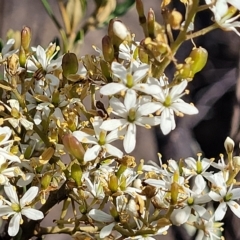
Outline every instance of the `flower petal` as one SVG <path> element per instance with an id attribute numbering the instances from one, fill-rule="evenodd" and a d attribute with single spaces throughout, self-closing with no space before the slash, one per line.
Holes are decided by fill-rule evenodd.
<path id="1" fill-rule="evenodd" d="M 9 223 L 8 229 L 8 233 L 10 236 L 14 236 L 18 233 L 21 219 L 21 213 L 15 213 L 13 217 L 11 219 Z"/>
<path id="2" fill-rule="evenodd" d="M 124 149 L 127 152 L 125 153 L 130 153 L 135 149 L 136 143 L 136 125 L 134 124 L 129 124 L 128 129 L 127 127 L 126 135 L 125 135 L 123 143 Z"/>
<path id="3" fill-rule="evenodd" d="M 23 196 L 20 200 L 20 204 L 22 208 L 23 207 L 28 203 L 32 202 L 32 201 L 37 195 L 39 190 L 38 187 L 32 186 L 34 187 L 29 188 L 28 190 Z"/>
<path id="4" fill-rule="evenodd" d="M 30 219 L 35 220 L 39 220 L 44 218 L 44 216 L 42 212 L 38 210 L 31 208 L 25 208 L 21 210 L 22 215 L 23 215 Z"/>

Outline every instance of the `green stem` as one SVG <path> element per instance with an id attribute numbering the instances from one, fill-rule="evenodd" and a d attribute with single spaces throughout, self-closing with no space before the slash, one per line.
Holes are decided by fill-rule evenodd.
<path id="1" fill-rule="evenodd" d="M 162 62 L 159 67 L 154 70 L 153 75 L 153 76 L 157 78 L 162 75 L 167 66 L 169 65 L 172 59 L 172 58 L 181 45 L 186 39 L 186 35 L 188 27 L 196 13 L 199 4 L 199 0 L 193 0 L 193 2 L 185 23 L 184 27 L 180 32 L 176 40 L 170 45 L 171 53 L 171 58 L 170 56 L 165 58 Z"/>

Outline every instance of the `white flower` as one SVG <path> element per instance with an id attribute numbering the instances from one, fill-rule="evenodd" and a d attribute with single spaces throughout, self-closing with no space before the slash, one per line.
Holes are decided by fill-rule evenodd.
<path id="1" fill-rule="evenodd" d="M 231 4 L 233 7 L 239 10 L 240 10 L 240 1 L 238 0 L 215 0 L 217 1 L 209 0 L 205 0 L 206 4 L 210 4 L 209 5 L 213 4 L 210 8 L 214 15 L 214 19 L 215 21 L 222 29 L 227 30 L 233 31 L 238 35 L 240 36 L 240 34 L 237 30 L 236 28 L 240 27 L 240 21 L 234 21 L 239 18 L 239 14 L 236 16 L 232 17 L 235 13 L 235 9 L 234 10 L 229 8 L 228 4 Z"/>
<path id="2" fill-rule="evenodd" d="M 203 220 L 202 218 L 202 222 L 200 224 L 196 222 L 195 223 L 196 227 L 200 230 L 199 239 L 205 239 L 204 236 L 205 236 L 211 239 L 212 240 L 221 239 L 223 238 L 219 236 L 220 231 L 221 232 L 220 228 L 223 224 L 224 223 L 215 222 L 214 219 L 214 215 L 208 220 Z"/>
<path id="3" fill-rule="evenodd" d="M 136 71 L 135 72 L 132 66 L 132 64 L 127 70 L 122 64 L 115 62 L 113 62 L 111 66 L 112 71 L 114 76 L 119 79 L 120 79 L 120 82 L 112 82 L 107 84 L 100 89 L 100 93 L 104 95 L 113 95 L 120 92 L 121 91 L 125 91 L 131 89 L 149 94 L 157 94 L 160 90 L 158 86 L 156 85 L 152 85 L 145 83 L 141 83 L 141 82 L 147 74 L 149 69 L 149 65 L 145 64 L 141 64 L 141 65 L 137 67 Z"/>
<path id="4" fill-rule="evenodd" d="M 207 172 L 207 170 L 211 165 L 212 161 L 206 158 L 201 159 L 201 155 L 199 155 L 197 160 L 191 157 L 187 158 L 184 160 L 187 165 L 187 167 L 183 167 L 183 171 L 186 176 L 196 176 L 195 179 L 195 183 L 198 181 L 202 181 L 198 179 L 201 178 L 203 179 L 204 176 L 207 179 L 212 176 L 212 174 L 211 172 Z"/>
<path id="5" fill-rule="evenodd" d="M 119 149 L 110 144 L 112 142 L 118 139 L 119 139 L 118 131 L 112 131 L 111 133 L 107 134 L 106 135 L 106 131 L 102 130 L 100 127 L 103 121 L 100 117 L 95 117 L 92 123 L 95 133 L 95 137 L 88 134 L 82 131 L 77 131 L 73 132 L 73 136 L 79 141 L 84 143 L 93 144 L 94 146 L 90 148 L 90 146 L 85 153 L 84 157 L 84 161 L 90 161 L 97 158 L 97 157 L 101 150 L 103 150 L 110 154 L 119 158 L 122 158 L 123 154 Z"/>
<path id="6" fill-rule="evenodd" d="M 7 166 L 10 164 L 4 156 L 2 155 L 0 155 L 0 185 L 7 185 L 9 182 L 9 178 L 15 177 L 19 175 L 23 175 L 23 174 L 19 167 L 16 166 L 10 167 Z M 1 154 L 1 151 L 0 153 Z"/>
<path id="7" fill-rule="evenodd" d="M 15 40 L 13 39 L 9 39 L 5 45 L 3 47 L 0 54 L 0 63 L 1 63 L 6 60 L 6 58 L 17 51 L 17 50 L 8 51 L 13 47 L 13 46 L 15 42 Z"/>
<path id="8" fill-rule="evenodd" d="M 226 183 L 222 184 L 224 185 L 219 186 L 218 191 L 219 192 L 211 191 L 210 190 L 209 196 L 215 201 L 220 202 L 220 203 L 215 212 L 215 220 L 218 221 L 222 220 L 223 219 L 225 215 L 227 210 L 227 205 L 237 217 L 240 218 L 240 205 L 235 201 L 233 200 L 236 200 L 240 198 L 240 189 L 238 188 L 232 189 L 233 186 L 231 185 L 228 190 L 227 187 Z M 221 178 L 219 176 L 219 181 L 222 182 Z"/>
<path id="9" fill-rule="evenodd" d="M 10 124 L 15 128 L 19 128 L 20 127 L 20 123 L 26 130 L 32 130 L 33 128 L 33 123 L 27 120 L 22 114 L 22 109 L 21 111 L 19 103 L 18 101 L 14 99 L 11 99 L 6 102 L 8 102 L 10 106 L 7 105 L 2 102 L 1 102 L 4 106 L 10 113 L 14 115 L 12 118 L 9 118 L 7 119 Z"/>
<path id="10" fill-rule="evenodd" d="M 156 95 L 153 96 L 158 100 L 160 106 L 159 110 L 161 111 L 161 117 L 160 115 L 161 122 L 160 127 L 164 135 L 168 134 L 171 130 L 175 129 L 176 126 L 174 116 L 174 112 L 178 115 L 187 114 L 191 115 L 193 114 L 197 114 L 198 112 L 197 108 L 192 105 L 185 102 L 181 99 L 180 99 L 184 94 L 183 92 L 187 85 L 187 81 L 185 80 L 179 84 L 175 86 L 170 89 L 161 89 L 160 93 Z"/>
<path id="11" fill-rule="evenodd" d="M 206 186 L 206 183 L 203 178 L 199 178 L 195 180 L 194 188 L 193 186 L 192 192 L 189 188 L 186 192 L 187 194 L 186 198 L 185 196 L 183 197 L 187 199 L 181 203 L 185 206 L 183 208 L 175 209 L 171 215 L 171 220 L 174 225 L 179 225 L 183 224 L 188 221 L 188 220 L 193 210 L 202 218 L 209 220 L 211 216 L 207 210 L 202 206 L 201 207 L 202 204 L 210 202 L 211 199 L 207 194 L 203 195 L 202 194 Z"/>
<path id="12" fill-rule="evenodd" d="M 136 143 L 136 125 L 143 126 L 150 129 L 150 126 L 154 126 L 160 123 L 159 119 L 156 117 L 145 117 L 148 115 L 155 112 L 158 108 L 157 104 L 152 102 L 142 103 L 140 99 L 137 103 L 137 98 L 135 90 L 128 90 L 126 94 L 124 100 L 124 104 L 118 99 L 114 97 L 110 99 L 110 105 L 113 109 L 113 113 L 122 119 L 112 119 L 104 121 L 100 127 L 107 131 L 111 131 L 119 128 L 123 129 L 124 134 L 125 134 L 123 143 L 125 151 L 128 153 L 132 152 L 134 150 Z M 144 98 L 141 99 L 144 101 Z"/>
<path id="13" fill-rule="evenodd" d="M 54 86 L 59 84 L 59 79 L 51 73 L 55 70 L 60 68 L 62 63 L 62 57 L 57 58 L 59 59 L 53 60 L 52 60 L 55 55 L 57 54 L 58 48 L 56 48 L 57 50 L 51 55 L 47 54 L 48 50 L 51 48 L 55 48 L 55 46 L 55 45 L 51 43 L 47 49 L 45 51 L 39 44 L 36 49 L 36 59 L 33 55 L 32 58 L 28 59 L 26 65 L 28 71 L 30 72 L 34 72 L 38 70 L 40 68 L 42 68 L 45 73 L 45 79 L 47 79 L 49 84 Z"/>
<path id="14" fill-rule="evenodd" d="M 4 186 L 4 190 L 10 201 L 4 199 L 4 201 L 8 205 L 4 205 L 0 206 L 0 216 L 8 216 L 6 217 L 12 216 L 11 220 L 10 220 L 8 229 L 8 233 L 10 236 L 14 236 L 18 233 L 20 224 L 22 220 L 22 215 L 23 215 L 30 219 L 34 220 L 38 220 L 43 218 L 44 216 L 42 212 L 38 210 L 31 208 L 29 205 L 36 196 L 37 196 L 38 192 L 38 188 L 36 187 L 31 187 L 23 196 L 19 201 L 16 191 L 12 185 L 7 185 L 9 186 Z"/>
<path id="15" fill-rule="evenodd" d="M 116 224 L 116 223 L 113 217 L 110 215 L 100 210 L 94 209 L 92 209 L 89 213 L 88 215 L 94 220 L 100 222 L 107 223 L 109 224 L 105 226 L 101 229 L 100 234 L 100 238 L 103 238 L 111 234 L 111 233 L 113 229 Z"/>

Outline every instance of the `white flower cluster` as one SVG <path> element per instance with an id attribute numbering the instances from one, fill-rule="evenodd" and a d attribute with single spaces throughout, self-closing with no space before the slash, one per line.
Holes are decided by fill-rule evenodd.
<path id="1" fill-rule="evenodd" d="M 129 155 L 137 145 L 137 126 L 149 129 L 154 126 L 159 126 L 164 136 L 176 128 L 175 115 L 181 117 L 198 113 L 197 108 L 184 100 L 189 82 L 205 65 L 207 58 L 207 52 L 201 48 L 194 48 L 190 55 L 183 64 L 178 64 L 174 57 L 178 47 L 168 46 L 167 34 L 155 23 L 156 30 L 139 43 L 120 21 L 114 20 L 109 24 L 112 28 L 103 39 L 102 50 L 96 48 L 100 56 L 87 55 L 78 59 L 74 53 L 67 53 L 57 58 L 59 47 L 52 43 L 45 49 L 40 46 L 30 48 L 30 30 L 25 26 L 22 36 L 22 42 L 19 51 L 11 51 L 15 40 L 10 39 L 0 52 L 0 64 L 4 69 L 0 86 L 1 94 L 0 107 L 0 184 L 3 190 L 0 200 L 0 215 L 6 222 L 9 236 L 26 239 L 52 233 L 85 234 L 91 239 L 110 237 L 116 239 L 151 239 L 155 236 L 165 234 L 172 225 L 180 226 L 184 224 L 193 226 L 205 237 L 212 239 L 220 239 L 223 219 L 228 208 L 240 219 L 240 207 L 237 202 L 240 197 L 236 176 L 240 170 L 240 156 L 234 156 L 234 142 L 228 137 L 225 142 L 227 162 L 221 154 L 219 162 L 199 156 L 195 159 L 191 157 L 177 161 L 171 159 L 164 165 L 159 154 L 160 165 L 136 161 L 134 157 Z M 238 1 L 222 0 L 212 2 L 205 0 L 214 14 L 214 20 L 222 28 L 235 31 L 239 25 L 234 14 L 240 9 Z M 39 223 L 54 205 L 64 201 L 61 217 L 54 222 L 55 226 L 45 228 Z M 171 81 L 163 74 L 171 61 L 175 63 L 176 71 Z M 66 220 L 66 214 L 71 200 L 74 217 Z M 117 140 L 123 140 L 123 150 L 112 143 Z M 220 203 L 215 211 L 211 205 L 213 201 Z M 34 209 L 37 203 L 45 205 L 38 210 Z M 186 29 L 178 34 L 192 34 Z M 79 214 L 76 213 L 76 203 L 79 208 Z M 191 3 L 194 8 L 195 1 L 185 1 Z M 154 20 L 149 22 L 149 31 Z M 180 26 L 184 28 L 188 20 Z M 28 224 L 34 227 L 28 230 Z M 153 17 L 152 9 L 149 15 Z"/>

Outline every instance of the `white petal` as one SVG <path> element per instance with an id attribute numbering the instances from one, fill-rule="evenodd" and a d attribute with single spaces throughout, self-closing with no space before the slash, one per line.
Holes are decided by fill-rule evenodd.
<path id="1" fill-rule="evenodd" d="M 116 77 L 120 78 L 122 80 L 126 79 L 127 70 L 126 69 L 122 64 L 115 62 L 113 62 L 111 66 L 112 72 L 113 70 L 113 75 Z"/>
<path id="2" fill-rule="evenodd" d="M 11 185 L 6 185 L 8 186 L 4 186 L 4 190 L 6 194 L 12 203 L 20 204 L 19 203 L 19 202 L 17 194 L 15 188 Z"/>
<path id="3" fill-rule="evenodd" d="M 119 130 L 117 129 L 112 131 L 106 136 L 106 143 L 110 143 L 116 140 L 119 140 L 120 134 L 119 135 Z"/>
<path id="4" fill-rule="evenodd" d="M 120 127 L 121 126 L 125 125 L 125 124 L 129 122 L 125 119 L 109 119 L 111 120 L 107 120 L 102 123 L 101 127 L 103 130 L 110 131 L 114 130 Z"/>
<path id="5" fill-rule="evenodd" d="M 175 128 L 175 122 L 174 117 L 169 110 L 170 109 L 164 109 L 164 110 L 161 115 L 161 122 L 160 127 L 164 135 L 166 135 L 172 130 Z"/>
<path id="6" fill-rule="evenodd" d="M 240 10 L 240 1 L 238 0 L 227 0 L 228 4 L 229 3 L 239 10 Z"/>
<path id="7" fill-rule="evenodd" d="M 127 89 L 126 86 L 120 83 L 109 83 L 107 84 L 100 89 L 100 94 L 107 96 L 109 95 L 113 95 L 123 90 Z"/>
<path id="8" fill-rule="evenodd" d="M 147 94 L 153 95 L 158 94 L 162 91 L 161 90 L 159 86 L 155 85 L 151 85 L 144 83 L 139 84 L 141 83 L 138 84 L 133 87 L 134 91 L 135 90 L 146 93 Z"/>
<path id="9" fill-rule="evenodd" d="M 44 218 L 44 216 L 42 212 L 38 210 L 30 208 L 25 208 L 21 210 L 22 215 L 23 215 L 30 219 L 35 220 L 39 220 Z"/>
<path id="10" fill-rule="evenodd" d="M 36 54 L 38 58 L 39 63 L 41 64 L 43 69 L 46 70 L 47 65 L 46 54 L 44 49 L 39 45 L 38 45 L 36 49 Z"/>
<path id="11" fill-rule="evenodd" d="M 126 118 L 128 114 L 126 108 L 122 102 L 118 99 L 114 97 L 110 99 L 110 105 L 113 109 L 113 112 L 114 114 L 119 116 L 123 118 Z"/>
<path id="12" fill-rule="evenodd" d="M 232 196 L 231 200 L 232 199 L 240 199 L 240 189 L 238 188 L 233 189 L 231 190 Z"/>
<path id="13" fill-rule="evenodd" d="M 128 112 L 131 108 L 133 108 L 137 105 L 136 104 L 137 95 L 135 91 L 131 89 L 129 89 L 126 93 L 124 100 L 124 104 Z"/>
<path id="14" fill-rule="evenodd" d="M 107 214 L 104 212 L 100 210 L 94 209 L 93 209 L 87 214 L 94 220 L 100 222 L 110 222 L 114 221 L 114 219 L 111 215 Z"/>
<path id="15" fill-rule="evenodd" d="M 93 144 L 97 144 L 97 142 L 98 142 L 96 138 L 84 132 L 80 131 L 75 131 L 74 130 L 73 135 L 78 141 L 85 143 Z"/>
<path id="16" fill-rule="evenodd" d="M 28 190 L 23 196 L 20 200 L 20 204 L 22 208 L 24 206 L 28 203 L 32 202 L 32 201 L 37 195 L 39 190 L 38 187 L 32 186 L 34 187 L 29 188 Z"/>
<path id="17" fill-rule="evenodd" d="M 107 152 L 110 154 L 119 158 L 122 158 L 123 154 L 123 152 L 117 148 L 110 144 L 106 144 L 105 147 Z"/>
<path id="18" fill-rule="evenodd" d="M 114 222 L 102 228 L 100 232 L 100 235 L 99 235 L 101 239 L 106 237 L 107 236 L 111 234 L 112 230 L 116 223 Z"/>
<path id="19" fill-rule="evenodd" d="M 234 201 L 229 201 L 227 204 L 235 215 L 239 218 L 240 218 L 240 207 L 238 203 Z"/>
<path id="20" fill-rule="evenodd" d="M 159 188 L 166 188 L 166 184 L 163 180 L 151 179 L 147 179 L 145 180 L 144 181 L 144 182 L 152 186 Z"/>
<path id="21" fill-rule="evenodd" d="M 92 124 L 94 129 L 95 134 L 97 137 L 98 140 L 101 131 L 100 127 L 103 121 L 103 119 L 101 117 L 97 116 L 93 118 L 95 119 L 94 120 Z"/>
<path id="22" fill-rule="evenodd" d="M 171 107 L 175 110 L 179 111 L 185 114 L 191 115 L 196 114 L 198 113 L 198 109 L 194 106 L 190 104 L 183 102 L 176 102 L 172 104 Z"/>
<path id="23" fill-rule="evenodd" d="M 14 45 L 15 41 L 14 39 L 9 39 L 2 49 L 2 53 L 3 57 L 6 53 L 8 53 L 12 46 Z"/>
<path id="24" fill-rule="evenodd" d="M 161 121 L 161 118 L 159 117 L 142 117 L 136 120 L 138 121 L 135 121 L 135 124 L 142 126 L 147 126 L 145 125 L 154 126 L 159 125 Z"/>
<path id="25" fill-rule="evenodd" d="M 127 152 L 125 153 L 130 153 L 135 149 L 136 143 L 136 125 L 134 124 L 129 124 L 128 128 L 127 129 L 126 135 L 125 135 L 123 143 L 124 149 Z"/>
<path id="26" fill-rule="evenodd" d="M 15 213 L 13 217 L 11 219 L 9 223 L 8 229 L 8 233 L 10 236 L 14 236 L 18 233 L 21 219 L 21 214 L 19 213 Z"/>
<path id="27" fill-rule="evenodd" d="M 210 191 L 209 193 L 209 197 L 210 196 L 212 200 L 217 201 L 221 201 L 222 200 L 222 196 L 213 191 Z"/>
<path id="28" fill-rule="evenodd" d="M 101 146 L 100 145 L 96 145 L 92 147 L 87 149 L 87 150 L 84 155 L 84 161 L 90 161 L 97 158 L 98 155 L 101 149 Z"/>
<path id="29" fill-rule="evenodd" d="M 178 97 L 179 93 L 180 95 L 186 87 L 187 85 L 187 81 L 185 80 L 183 81 L 179 84 L 175 86 L 170 90 L 170 94 L 171 98 L 175 99 L 173 98 Z"/>
<path id="30" fill-rule="evenodd" d="M 2 216 L 15 214 L 15 213 L 10 206 L 5 205 L 1 205 L 3 206 L 0 206 L 0 218 Z"/>
<path id="31" fill-rule="evenodd" d="M 221 221 L 224 217 L 226 213 L 227 209 L 227 204 L 224 202 L 222 202 L 222 204 L 221 202 L 215 212 L 215 220 L 217 221 Z"/>
<path id="32" fill-rule="evenodd" d="M 141 116 L 145 116 L 155 112 L 160 109 L 161 106 L 157 103 L 149 102 L 151 103 L 147 103 L 142 105 L 138 108 L 138 112 L 139 112 Z"/>
<path id="33" fill-rule="evenodd" d="M 135 73 L 133 75 L 134 83 L 138 83 L 139 81 L 145 77 L 149 69 L 149 65 L 145 64 L 143 64 L 139 67 L 138 68 L 136 72 L 135 70 Z"/>

